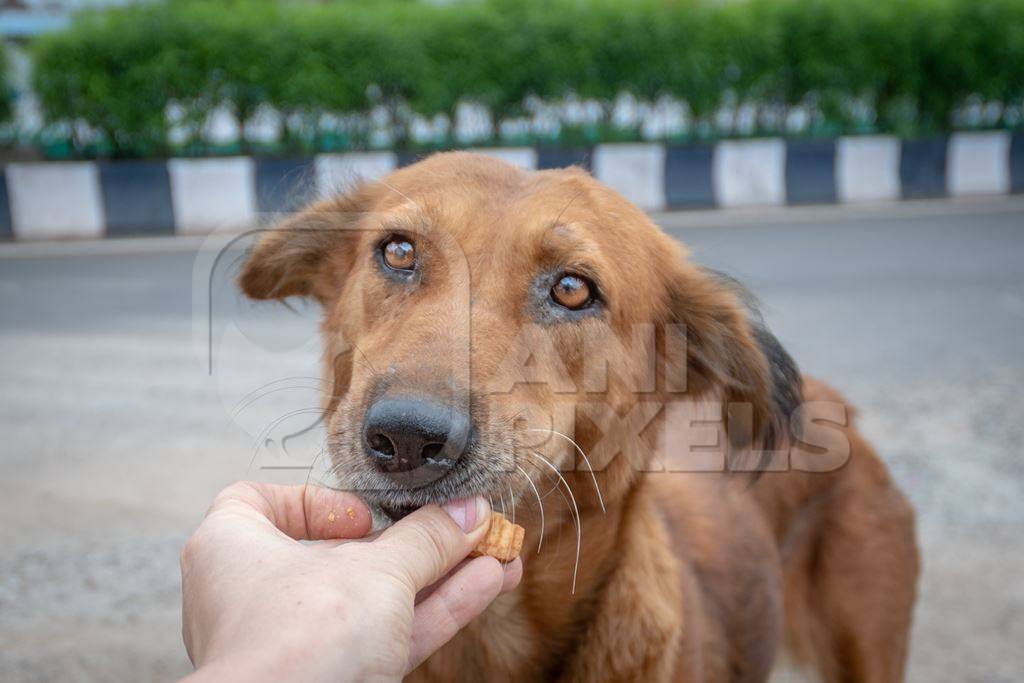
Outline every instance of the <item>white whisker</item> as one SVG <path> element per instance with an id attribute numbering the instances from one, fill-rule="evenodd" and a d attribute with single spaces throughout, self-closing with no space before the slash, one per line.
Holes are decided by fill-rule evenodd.
<path id="1" fill-rule="evenodd" d="M 541 528 L 537 551 L 538 555 L 541 551 L 542 545 L 544 539 L 545 527 L 544 507 L 538 490 L 536 486 L 525 470 L 517 464 L 516 466 L 527 480 L 537 499 L 540 513 Z"/>
<path id="2" fill-rule="evenodd" d="M 535 428 L 531 428 L 527 431 L 532 431 L 547 432 L 558 436 L 570 442 L 575 448 L 587 465 L 592 479 L 595 490 L 597 494 L 602 512 L 606 514 L 605 504 L 603 500 L 603 496 L 598 484 L 594 470 L 586 454 L 576 441 L 567 435 L 552 429 L 545 430 Z"/>
<path id="3" fill-rule="evenodd" d="M 569 495 L 575 515 L 577 541 L 576 546 L 576 553 L 572 583 L 571 593 L 575 594 L 576 581 L 578 572 L 581 547 L 581 519 L 574 495 L 568 483 L 551 461 L 536 451 L 529 451 L 550 468 L 564 485 Z"/>
<path id="4" fill-rule="evenodd" d="M 416 209 L 419 210 L 420 208 L 416 202 L 410 197 L 406 194 L 384 180 L 382 179 L 378 179 L 377 182 L 404 198 L 409 203 Z"/>
<path id="5" fill-rule="evenodd" d="M 516 503 L 515 496 L 513 491 L 511 485 L 508 486 L 509 490 L 511 506 L 511 521 L 514 526 L 515 521 Z M 510 536 L 509 545 L 511 549 L 512 539 Z"/>
<path id="6" fill-rule="evenodd" d="M 509 490 L 511 506 L 511 522 L 515 525 L 515 497 L 511 485 L 508 486 Z"/>
<path id="7" fill-rule="evenodd" d="M 328 447 L 325 440 L 320 449 L 314 457 L 310 465 L 304 485 L 308 486 L 310 482 L 310 479 L 319 460 L 326 452 Z"/>

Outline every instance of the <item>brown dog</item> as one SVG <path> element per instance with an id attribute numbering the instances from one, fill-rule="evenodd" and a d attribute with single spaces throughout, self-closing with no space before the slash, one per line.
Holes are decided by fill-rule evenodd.
<path id="1" fill-rule="evenodd" d="M 764 681 L 782 656 L 830 681 L 898 681 L 903 675 L 918 566 L 912 510 L 869 445 L 858 436 L 843 398 L 820 383 L 803 378 L 734 282 L 689 263 L 686 252 L 625 199 L 578 169 L 527 172 L 482 156 L 442 153 L 311 207 L 260 239 L 239 278 L 243 292 L 257 300 L 309 295 L 322 303 L 326 374 L 335 388 L 324 402 L 332 462 L 339 487 L 355 490 L 394 518 L 422 505 L 481 493 L 527 528 L 523 582 L 411 675 L 416 680 Z"/>

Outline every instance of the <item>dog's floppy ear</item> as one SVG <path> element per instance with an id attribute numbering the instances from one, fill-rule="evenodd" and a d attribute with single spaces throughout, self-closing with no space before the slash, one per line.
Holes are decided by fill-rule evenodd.
<path id="1" fill-rule="evenodd" d="M 717 391 L 723 403 L 723 416 L 732 449 L 738 451 L 754 447 L 766 452 L 783 446 L 788 438 L 790 416 L 801 402 L 802 386 L 800 374 L 793 360 L 763 323 L 752 297 L 739 283 L 719 273 L 684 263 L 671 287 L 670 303 L 673 321 L 683 326 L 686 336 L 686 366 L 688 390 L 700 393 Z"/>
<path id="2" fill-rule="evenodd" d="M 334 294 L 341 275 L 351 265 L 352 253 L 351 246 L 357 234 L 354 227 L 368 204 L 367 190 L 361 187 L 342 196 L 315 203 L 262 235 L 251 251 L 238 278 L 239 287 L 249 297 L 255 299 L 281 299 L 293 296 L 312 296 L 322 303 Z"/>

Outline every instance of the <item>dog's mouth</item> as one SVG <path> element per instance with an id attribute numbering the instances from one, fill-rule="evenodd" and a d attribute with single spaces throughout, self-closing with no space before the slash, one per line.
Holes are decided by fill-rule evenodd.
<path id="1" fill-rule="evenodd" d="M 478 461 L 469 463 L 463 460 L 451 470 L 438 477 L 435 472 L 427 481 L 414 484 L 412 478 L 408 481 L 396 481 L 375 473 L 364 472 L 347 486 L 341 485 L 356 492 L 368 503 L 378 508 L 394 523 L 425 505 L 443 505 L 450 501 L 479 495 L 499 505 L 501 500 L 513 492 L 508 473 L 499 467 Z"/>
<path id="2" fill-rule="evenodd" d="M 383 504 L 379 506 L 384 513 L 392 522 L 396 522 L 415 511 L 422 506 L 414 505 L 397 505 Z"/>
<path id="3" fill-rule="evenodd" d="M 474 484 L 475 478 L 472 472 L 458 466 L 452 470 L 440 475 L 435 471 L 428 473 L 427 481 L 415 486 L 416 476 L 400 481 L 388 480 L 385 486 L 374 486 L 359 492 L 367 502 L 376 505 L 392 522 L 397 521 L 423 506 L 431 504 L 442 505 L 450 501 L 486 493 L 482 488 Z M 375 477 L 378 483 L 382 483 L 379 478 Z"/>

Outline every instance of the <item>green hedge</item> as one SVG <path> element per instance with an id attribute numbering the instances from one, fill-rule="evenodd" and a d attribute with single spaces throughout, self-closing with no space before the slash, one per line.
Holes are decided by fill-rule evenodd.
<path id="1" fill-rule="evenodd" d="M 52 135 L 66 136 L 74 154 L 123 156 L 210 152 L 202 125 L 216 108 L 227 106 L 244 125 L 265 104 L 287 115 L 280 148 L 313 150 L 368 146 L 368 111 L 379 105 L 391 112 L 397 146 L 407 146 L 409 113 L 451 115 L 461 99 L 485 104 L 498 122 L 521 115 L 530 96 L 553 101 L 572 93 L 601 102 L 606 117 L 586 132 L 589 140 L 637 131 L 614 131 L 608 118 L 615 98 L 625 90 L 648 102 L 667 95 L 687 102 L 696 122 L 689 136 L 712 136 L 717 133 L 714 114 L 723 103 L 750 103 L 777 114 L 773 123 L 763 120 L 754 132 L 779 132 L 786 113 L 799 104 L 816 114 L 807 128 L 811 134 L 871 130 L 924 135 L 953 128 L 955 110 L 971 99 L 1006 104 L 1015 113 L 1024 102 L 1024 0 L 752 0 L 726 3 L 658 0 L 501 0 L 439 4 L 389 1 L 326 4 L 170 0 L 80 16 L 68 30 L 40 38 L 34 46 L 34 80 Z M 190 140 L 171 149 L 167 111 L 172 103 Z M 82 139 L 80 123 L 99 133 L 98 139 Z M 1017 125 L 1009 114 L 988 124 Z M 562 143 L 573 133 L 565 126 Z"/>
<path id="2" fill-rule="evenodd" d="M 13 115 L 13 91 L 9 82 L 9 64 L 5 48 L 0 43 L 0 125 L 10 121 Z"/>

